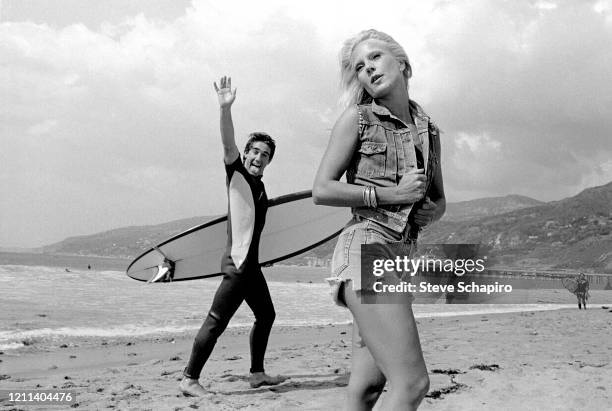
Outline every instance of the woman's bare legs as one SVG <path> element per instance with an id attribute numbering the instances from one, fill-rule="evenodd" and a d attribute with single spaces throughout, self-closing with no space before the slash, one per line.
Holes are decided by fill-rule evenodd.
<path id="1" fill-rule="evenodd" d="M 356 292 L 349 286 L 344 289 L 344 299 L 353 316 L 365 345 L 363 348 L 353 347 L 353 366 L 349 383 L 347 410 L 371 410 L 382 389 L 381 384 L 386 376 L 391 388 L 380 410 L 416 410 L 429 388 L 429 380 L 411 304 L 362 304 Z"/>
<path id="2" fill-rule="evenodd" d="M 358 326 L 354 322 L 353 327 L 352 356 L 352 360 L 350 378 L 348 386 L 348 401 L 345 408 L 346 410 L 365 411 L 371 410 L 380 396 L 386 383 L 386 378 L 376 365 L 375 361 L 370 352 L 363 342 L 360 335 Z"/>

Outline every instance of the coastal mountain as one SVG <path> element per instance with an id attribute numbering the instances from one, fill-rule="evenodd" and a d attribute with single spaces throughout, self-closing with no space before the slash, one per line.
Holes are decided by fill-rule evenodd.
<path id="1" fill-rule="evenodd" d="M 471 221 L 490 216 L 494 216 L 521 209 L 545 204 L 544 202 L 520 195 L 508 195 L 503 197 L 492 197 L 452 203 L 448 203 L 446 211 L 441 221 Z"/>
<path id="2" fill-rule="evenodd" d="M 484 245 L 492 257 L 502 265 L 517 267 L 590 269 L 601 272 L 612 272 L 612 182 L 602 186 L 589 188 L 572 197 L 552 202 L 542 202 L 527 197 L 515 195 L 479 199 L 448 204 L 446 216 L 423 232 L 420 239 L 420 243 L 479 243 Z M 133 258 L 152 246 L 169 237 L 214 218 L 214 215 L 178 220 L 158 225 L 126 227 L 86 236 L 71 237 L 43 248 L 43 252 L 53 254 L 91 255 Z M 291 264 L 326 264 L 333 251 L 335 239 L 291 260 Z"/>
<path id="3" fill-rule="evenodd" d="M 424 232 L 421 241 L 431 243 L 479 243 L 488 246 L 492 255 L 498 257 L 503 264 L 513 266 L 530 266 L 560 268 L 588 268 L 605 272 L 612 272 L 612 182 L 605 185 L 587 189 L 575 196 L 558 201 L 549 202 L 500 214 L 465 221 L 441 221 L 433 225 Z"/>
<path id="4" fill-rule="evenodd" d="M 41 248 L 43 253 L 56 254 L 86 255 L 125 258 L 133 258 L 155 245 L 168 238 L 217 217 L 218 216 L 205 216 L 182 219 L 156 225 L 124 227 L 90 235 L 69 237 L 62 241 Z"/>

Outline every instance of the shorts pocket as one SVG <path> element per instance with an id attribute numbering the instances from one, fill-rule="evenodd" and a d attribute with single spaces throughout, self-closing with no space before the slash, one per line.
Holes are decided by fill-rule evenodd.
<path id="1" fill-rule="evenodd" d="M 355 229 L 351 229 L 342 233 L 338 239 L 337 243 L 334 250 L 331 263 L 331 272 L 333 276 L 339 276 L 345 268 L 346 269 L 349 265 L 349 258 L 350 250 L 356 230 Z"/>

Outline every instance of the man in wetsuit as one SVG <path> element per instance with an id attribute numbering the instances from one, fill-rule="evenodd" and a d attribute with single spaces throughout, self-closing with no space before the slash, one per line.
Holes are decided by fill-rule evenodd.
<path id="1" fill-rule="evenodd" d="M 588 295 L 589 283 L 584 273 L 580 273 L 577 280 L 577 285 L 575 293 L 577 297 L 579 310 L 583 306 L 585 310 L 587 309 L 586 302 Z"/>
<path id="2" fill-rule="evenodd" d="M 236 90 L 231 90 L 231 78 L 222 76 L 219 86 L 214 83 L 220 106 L 220 124 L 228 191 L 228 238 L 227 247 L 221 263 L 221 268 L 224 275 L 215 295 L 209 312 L 195 339 L 191 355 L 179 388 L 185 395 L 200 396 L 206 394 L 206 390 L 198 383 L 200 373 L 211 353 L 217 340 L 242 302 L 246 302 L 254 313 L 255 321 L 250 334 L 251 365 L 249 381 L 251 386 L 255 388 L 264 385 L 274 385 L 282 382 L 286 379 L 280 376 L 272 377 L 264 373 L 264 357 L 271 328 L 275 318 L 275 312 L 266 281 L 259 266 L 258 251 L 260 236 L 264 226 L 268 202 L 264 185 L 261 179 L 264 170 L 272 159 L 275 151 L 275 141 L 266 133 L 252 133 L 246 145 L 242 160 L 235 142 L 231 108 L 236 96 Z"/>

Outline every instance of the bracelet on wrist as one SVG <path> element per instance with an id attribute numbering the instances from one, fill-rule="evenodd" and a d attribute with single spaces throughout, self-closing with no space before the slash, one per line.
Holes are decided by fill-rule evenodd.
<path id="1" fill-rule="evenodd" d="M 374 186 L 365 186 L 362 192 L 363 202 L 366 207 L 372 208 L 376 208 L 377 206 L 377 200 L 376 191 Z"/>

